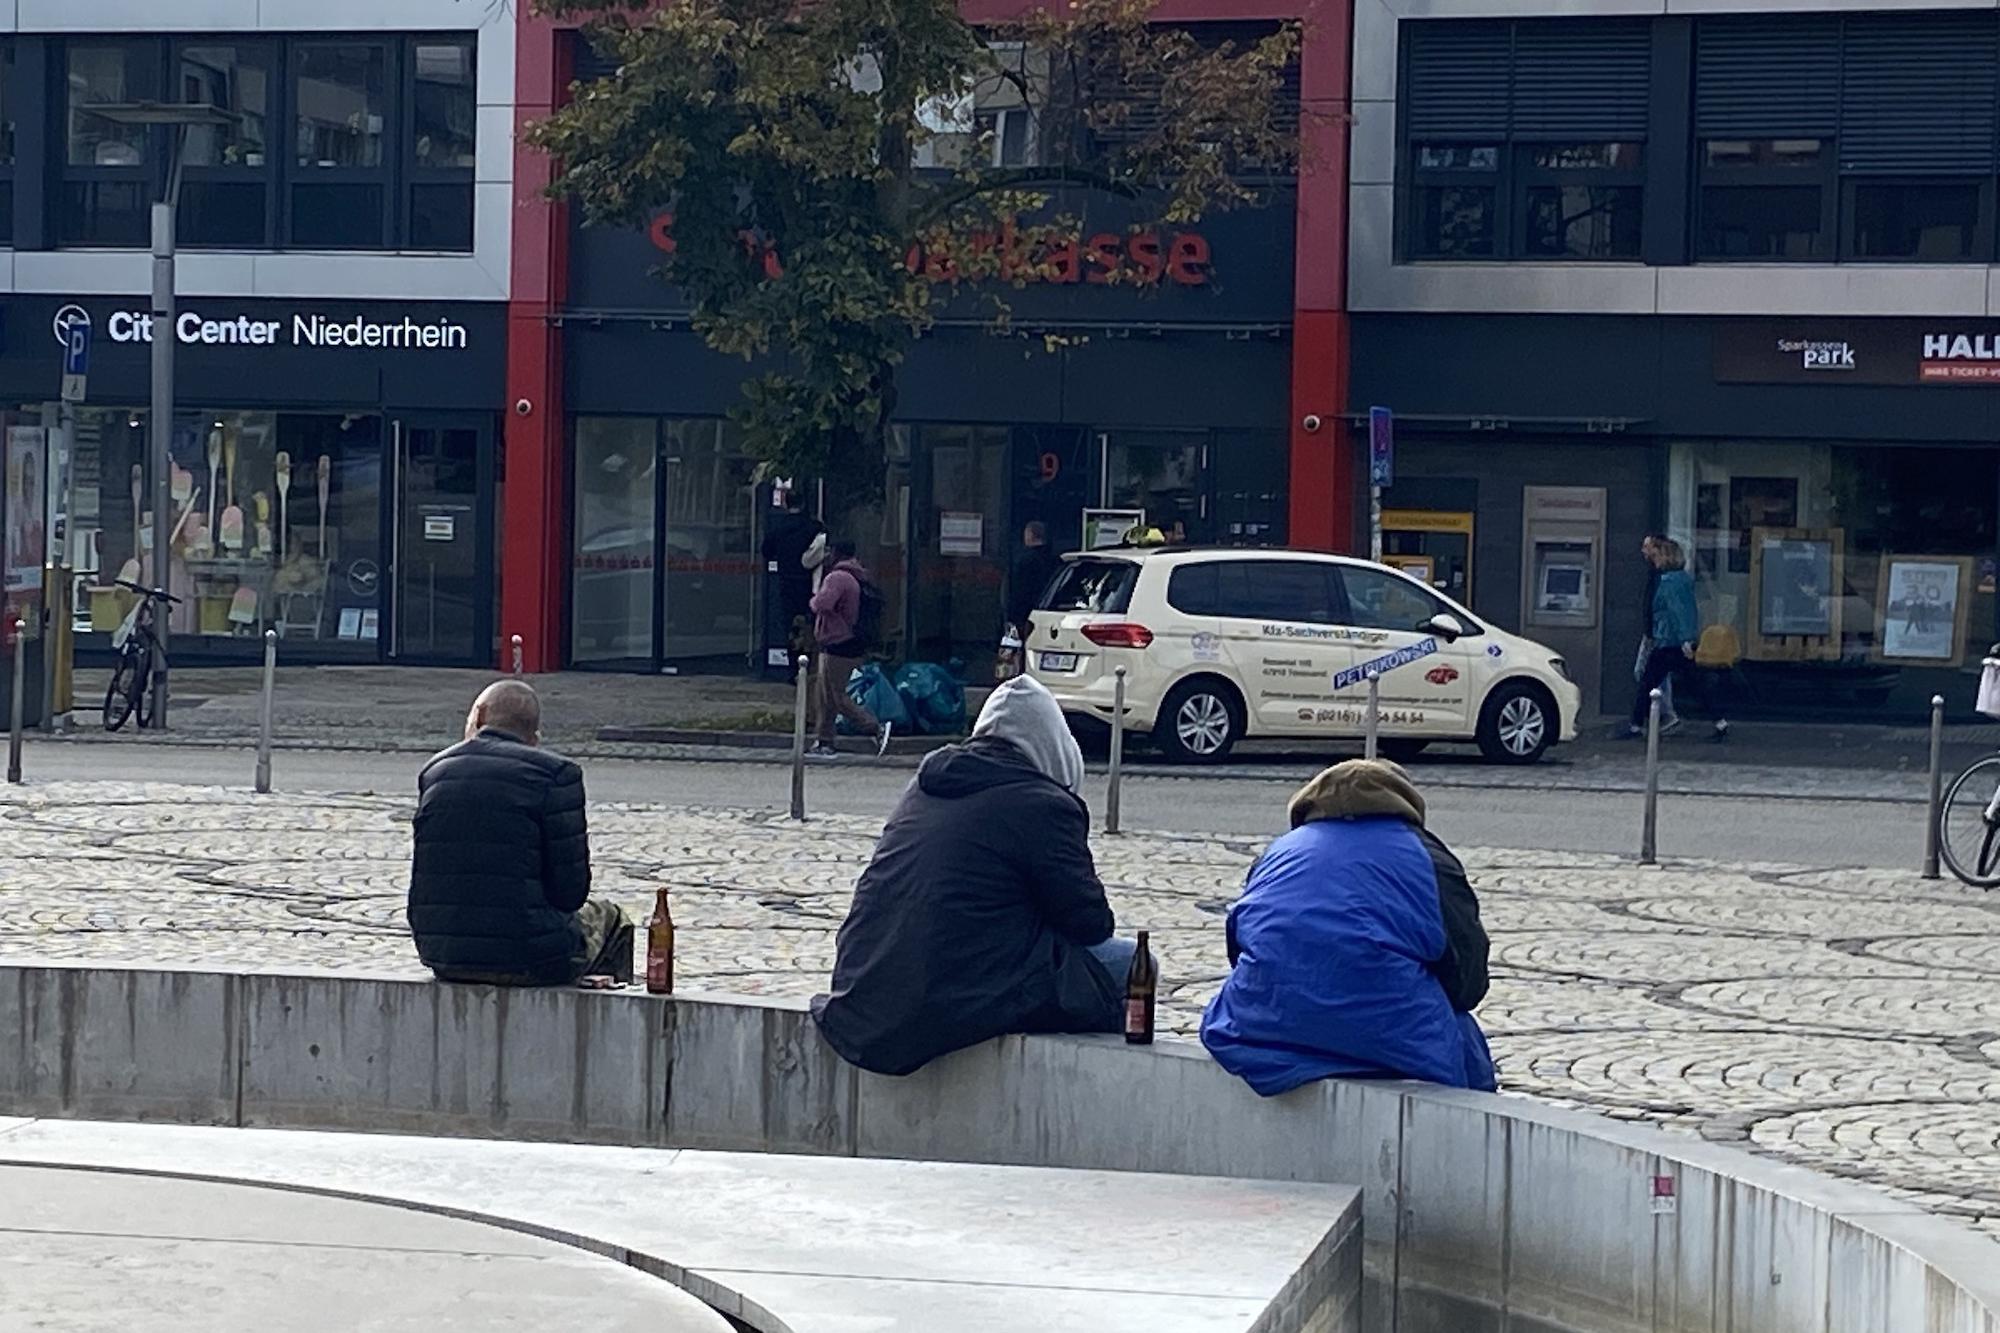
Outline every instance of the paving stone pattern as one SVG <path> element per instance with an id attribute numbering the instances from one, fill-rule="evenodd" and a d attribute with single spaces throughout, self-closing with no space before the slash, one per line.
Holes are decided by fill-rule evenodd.
<path id="1" fill-rule="evenodd" d="M 1587 853 L 1460 850 L 1476 881 L 1494 943 L 1494 988 L 1479 1015 L 1492 1036 L 1506 1089 L 1749 1148 L 1880 1186 L 2000 1237 L 2000 898 L 1895 872 L 1685 863 L 1654 870 Z M 402 913 L 409 852 L 409 801 L 380 796 L 270 796 L 169 785 L 58 784 L 0 794 L 0 958 L 354 968 L 419 975 Z M 880 826 L 871 820 L 827 815 L 800 827 L 775 814 L 735 810 L 602 805 L 591 812 L 599 888 L 642 916 L 660 884 L 672 888 L 683 987 L 743 994 L 808 995 L 823 985 L 848 897 Z M 1262 840 L 1142 834 L 1097 839 L 1096 854 L 1123 929 L 1149 928 L 1163 959 L 1163 1024 L 1188 1033 L 1226 972 L 1221 923 Z"/>

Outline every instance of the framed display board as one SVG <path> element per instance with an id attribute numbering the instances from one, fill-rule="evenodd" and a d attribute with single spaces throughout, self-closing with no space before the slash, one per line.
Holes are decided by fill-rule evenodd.
<path id="1" fill-rule="evenodd" d="M 1897 555 L 1881 555 L 1877 597 L 1878 633 L 1875 657 L 1881 661 L 1920 662 L 1949 667 L 1960 665 L 1964 656 L 1973 563 L 1972 557 Z"/>
<path id="2" fill-rule="evenodd" d="M 1815 529 L 1756 527 L 1751 530 L 1749 561 L 1751 608 L 1746 638 L 1747 658 L 1760 661 L 1798 661 L 1837 660 L 1841 655 L 1844 528 Z"/>
<path id="3" fill-rule="evenodd" d="M 1101 509 L 1087 508 L 1082 511 L 1083 547 L 1087 550 L 1105 549 L 1119 546 L 1132 533 L 1145 527 L 1146 511 L 1139 509 Z"/>

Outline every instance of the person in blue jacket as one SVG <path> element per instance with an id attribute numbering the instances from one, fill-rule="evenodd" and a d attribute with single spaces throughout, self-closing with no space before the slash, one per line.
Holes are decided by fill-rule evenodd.
<path id="1" fill-rule="evenodd" d="M 1695 663 L 1696 644 L 1702 630 L 1693 577 L 1687 572 L 1684 548 L 1671 538 L 1658 538 L 1648 554 L 1661 572 L 1654 588 L 1650 618 L 1652 650 L 1642 672 L 1625 736 L 1635 738 L 1643 735 L 1650 705 L 1650 692 L 1675 676 L 1690 684 L 1699 704 L 1712 720 L 1713 740 L 1727 740 L 1730 728 L 1718 707 L 1710 676 Z"/>
<path id="2" fill-rule="evenodd" d="M 1289 809 L 1291 828 L 1261 855 L 1227 921 L 1227 945 L 1232 971 L 1204 1013 L 1200 1039 L 1219 1064 L 1267 1097 L 1328 1077 L 1413 1079 L 1484 1091 L 1496 1089 L 1495 1072 L 1485 1038 L 1472 1013 L 1488 992 L 1488 940 L 1461 862 L 1425 826 L 1425 802 L 1404 770 L 1386 761 L 1352 760 L 1325 770 L 1293 796 Z"/>

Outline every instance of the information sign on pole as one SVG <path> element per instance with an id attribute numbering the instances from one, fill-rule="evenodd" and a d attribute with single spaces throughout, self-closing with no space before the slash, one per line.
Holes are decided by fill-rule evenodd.
<path id="1" fill-rule="evenodd" d="M 67 403 L 80 403 L 86 400 L 87 380 L 93 329 L 87 319 L 78 318 L 70 321 L 64 330 L 64 344 L 61 400 Z"/>
<path id="2" fill-rule="evenodd" d="M 1377 406 L 1369 408 L 1370 484 L 1376 487 L 1387 487 L 1393 485 L 1393 413 L 1388 407 Z"/>

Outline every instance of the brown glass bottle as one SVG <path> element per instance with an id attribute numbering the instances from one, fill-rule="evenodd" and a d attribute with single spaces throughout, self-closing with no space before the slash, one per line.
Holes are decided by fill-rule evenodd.
<path id="1" fill-rule="evenodd" d="M 1126 1042 L 1133 1044 L 1151 1044 L 1154 1035 L 1156 995 L 1158 976 L 1156 964 L 1150 953 L 1148 931 L 1138 931 L 1136 949 L 1126 982 L 1124 1033 Z"/>
<path id="2" fill-rule="evenodd" d="M 662 887 L 657 892 L 653 913 L 646 926 L 646 989 L 652 994 L 669 994 L 673 992 L 675 931 L 670 910 L 668 888 Z"/>

